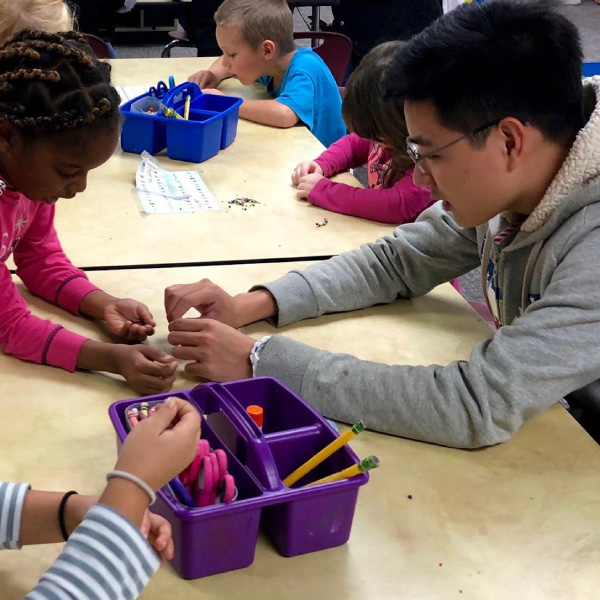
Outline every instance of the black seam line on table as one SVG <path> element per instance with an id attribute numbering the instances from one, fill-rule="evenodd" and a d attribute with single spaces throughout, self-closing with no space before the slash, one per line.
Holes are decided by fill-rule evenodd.
<path id="1" fill-rule="evenodd" d="M 125 265 L 78 267 L 82 270 L 88 272 L 130 270 L 155 269 L 167 268 L 190 267 L 227 266 L 253 264 L 270 264 L 292 262 L 315 262 L 329 259 L 336 255 L 321 255 L 319 256 L 307 256 L 258 259 L 251 259 L 216 261 L 183 262 L 173 263 L 162 263 L 142 265 L 139 264 Z M 15 270 L 11 268 L 10 273 L 15 274 Z"/>

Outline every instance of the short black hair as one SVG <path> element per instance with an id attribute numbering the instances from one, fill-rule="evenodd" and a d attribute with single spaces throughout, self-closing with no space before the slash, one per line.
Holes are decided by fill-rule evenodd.
<path id="1" fill-rule="evenodd" d="M 549 0 L 488 0 L 482 3 L 464 4 L 440 18 L 398 51 L 382 77 L 386 95 L 399 101 L 432 101 L 442 126 L 466 134 L 486 123 L 510 116 L 539 129 L 547 140 L 561 144 L 571 144 L 584 123 L 582 74 L 582 50 L 577 27 L 559 12 L 556 2 Z"/>

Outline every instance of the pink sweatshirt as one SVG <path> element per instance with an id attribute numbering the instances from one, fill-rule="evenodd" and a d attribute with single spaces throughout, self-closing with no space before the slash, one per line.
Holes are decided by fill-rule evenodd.
<path id="1" fill-rule="evenodd" d="M 33 316 L 12 280 L 10 272 L 5 262 L 12 252 L 17 268 L 17 274 L 31 292 L 51 303 L 77 314 L 82 300 L 87 294 L 99 288 L 89 282 L 85 273 L 74 267 L 63 252 L 53 224 L 55 211 L 54 206 L 33 202 L 18 192 L 5 187 L 5 182 L 0 178 L 0 316 L 0 346 L 5 352 L 18 358 L 36 363 L 57 366 L 74 372 L 79 349 L 87 339 L 47 320 Z"/>
<path id="2" fill-rule="evenodd" d="M 383 188 L 385 178 L 391 166 L 392 152 L 377 144 L 350 133 L 333 144 L 315 160 L 321 167 L 326 178 L 317 183 L 309 194 L 308 199 L 314 205 L 336 212 L 360 217 L 385 223 L 399 224 L 414 221 L 423 211 L 434 203 L 427 188 L 415 186 L 412 180 L 413 168 L 409 169 L 403 177 L 391 188 Z M 357 188 L 341 183 L 334 183 L 327 178 L 335 174 L 364 164 L 368 164 L 369 188 Z"/>

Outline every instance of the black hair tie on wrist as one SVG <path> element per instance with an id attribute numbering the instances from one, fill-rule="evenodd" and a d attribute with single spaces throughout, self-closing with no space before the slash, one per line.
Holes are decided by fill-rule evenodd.
<path id="1" fill-rule="evenodd" d="M 78 494 L 78 492 L 72 490 L 64 494 L 59 506 L 58 513 L 58 520 L 61 533 L 63 537 L 64 541 L 68 541 L 69 535 L 66 529 L 64 514 L 67 501 L 70 496 Z"/>

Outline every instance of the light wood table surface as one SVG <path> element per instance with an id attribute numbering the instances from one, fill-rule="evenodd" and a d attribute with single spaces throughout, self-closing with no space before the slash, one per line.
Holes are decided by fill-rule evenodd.
<path id="1" fill-rule="evenodd" d="M 536 600 L 549 599 L 589 600 L 600 582 L 600 453 L 596 445 L 559 405 L 527 423 L 513 439 L 497 447 L 476 451 L 455 450 L 369 432 L 363 433 L 351 443 L 358 456 L 378 455 L 382 465 L 360 491 L 351 539 L 345 546 L 289 559 L 279 556 L 266 537 L 261 536 L 252 567 L 194 581 L 182 581 L 168 565 L 159 572 L 141 597 L 147 599 L 217 600 L 276 599 L 294 600 L 344 598 L 349 600 L 518 599 Z M 0 425 L 0 479 L 29 481 L 37 488 L 97 493 L 115 458 L 115 437 L 106 412 L 110 403 L 132 396 L 124 384 L 98 374 L 73 373 L 24 363 L 0 355 L 3 398 Z M 449 285 L 441 286 L 424 298 L 293 325 L 282 330 L 287 336 L 332 350 L 350 352 L 367 359 L 413 364 L 442 363 L 468 358 L 471 347 L 491 334 L 488 328 Z M 137 298 L 151 305 L 159 326 L 152 342 L 166 349 L 166 324 L 162 311 L 162 290 L 167 284 L 191 282 L 207 276 L 234 293 L 281 275 L 292 265 L 264 265 L 94 272 L 94 280 L 108 291 Z M 2 553 L 0 582 L 2 600 L 20 599 L 59 553 L 60 544 Z M 70 316 L 28 296 L 33 312 L 100 339 L 94 324 Z M 263 322 L 246 329 L 257 337 L 273 330 Z M 181 377 L 176 387 L 189 387 L 192 383 Z"/>
<path id="2" fill-rule="evenodd" d="M 162 166 L 174 170 L 198 170 L 223 207 L 220 211 L 189 214 L 142 215 L 135 188 L 135 174 L 140 161 L 140 155 L 121 152 L 120 147 L 107 163 L 90 174 L 87 191 L 70 200 L 61 199 L 57 205 L 56 225 L 62 245 L 73 262 L 80 267 L 99 267 L 254 260 L 280 258 L 308 258 L 335 255 L 392 232 L 393 227 L 326 211 L 297 199 L 290 178 L 292 171 L 300 161 L 317 157 L 324 147 L 305 127 L 299 126 L 286 130 L 263 126 L 240 120 L 236 140 L 214 157 L 200 164 L 171 161 L 162 153 L 158 155 Z M 174 58 L 170 59 L 120 59 L 112 61 L 114 84 L 127 86 L 154 85 L 172 74 L 178 83 L 185 82 L 189 74 L 211 64 L 212 58 Z M 231 79 L 221 87 L 229 93 L 250 98 L 265 98 L 267 93 L 258 85 L 246 87 Z M 237 196 L 255 198 L 260 204 L 246 210 L 227 203 Z M 340 181 L 359 186 L 355 178 L 347 173 L 337 177 Z M 326 216 L 329 225 L 317 228 L 314 223 L 323 221 Z"/>

